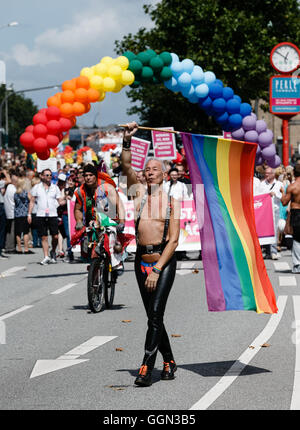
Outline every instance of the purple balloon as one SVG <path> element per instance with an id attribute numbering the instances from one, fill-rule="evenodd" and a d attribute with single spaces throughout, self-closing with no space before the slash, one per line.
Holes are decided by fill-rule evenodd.
<path id="1" fill-rule="evenodd" d="M 256 122 L 257 121 L 257 117 L 255 113 L 253 112 L 251 112 L 250 117 L 251 115 L 254 119 L 255 117 Z"/>
<path id="2" fill-rule="evenodd" d="M 231 133 L 233 139 L 238 140 L 244 140 L 244 135 L 245 133 L 243 128 L 242 127 L 236 130 Z"/>
<path id="3" fill-rule="evenodd" d="M 256 119 L 251 115 L 247 115 L 249 116 L 244 117 L 242 121 L 242 127 L 243 127 L 245 131 L 254 130 L 255 130 L 256 126 Z"/>
<path id="4" fill-rule="evenodd" d="M 276 168 L 280 166 L 281 162 L 281 161 L 280 157 L 276 154 L 275 156 L 268 160 L 267 161 L 268 166 L 272 168 Z"/>
<path id="5" fill-rule="evenodd" d="M 276 148 L 274 144 L 272 144 L 268 146 L 263 148 L 261 152 L 262 156 L 265 160 L 269 160 L 273 158 L 276 154 Z"/>
<path id="6" fill-rule="evenodd" d="M 250 130 L 246 132 L 244 136 L 244 140 L 248 142 L 257 142 L 258 140 L 258 135 L 257 131 L 254 130 Z"/>
<path id="7" fill-rule="evenodd" d="M 257 157 L 255 161 L 255 165 L 262 165 L 264 161 L 262 157 L 260 156 L 258 157 Z"/>
<path id="8" fill-rule="evenodd" d="M 265 121 L 263 120 L 257 120 L 256 123 L 256 130 L 258 133 L 259 134 L 266 131 L 267 129 L 267 125 Z"/>
<path id="9" fill-rule="evenodd" d="M 270 145 L 272 143 L 273 139 L 273 134 L 271 130 L 267 129 L 266 131 L 259 134 L 258 141 L 261 147 L 263 148 Z"/>

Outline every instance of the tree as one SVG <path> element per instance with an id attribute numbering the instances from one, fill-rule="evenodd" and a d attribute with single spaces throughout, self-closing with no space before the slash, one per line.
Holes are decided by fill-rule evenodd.
<path id="1" fill-rule="evenodd" d="M 13 148 L 20 148 L 19 137 L 24 131 L 27 126 L 32 123 L 32 117 L 38 112 L 38 107 L 33 103 L 31 99 L 25 98 L 23 94 L 16 94 L 13 90 L 9 92 L 12 93 L 8 98 L 8 131 L 9 129 L 8 138 L 8 147 Z M 7 94 L 7 91 L 5 85 L 0 85 L 0 103 L 2 102 Z M 5 103 L 2 108 L 2 127 L 5 128 Z M 2 142 L 4 145 L 4 135 L 2 135 Z"/>
<path id="2" fill-rule="evenodd" d="M 144 10 L 152 19 L 154 26 L 149 31 L 142 27 L 135 35 L 129 34 L 120 41 L 115 41 L 116 51 L 119 55 L 127 49 L 137 53 L 146 49 L 153 49 L 157 52 L 167 51 L 176 53 L 180 59 L 189 58 L 206 70 L 211 70 L 226 86 L 230 86 L 241 97 L 243 102 L 259 99 L 268 100 L 268 86 L 269 78 L 274 72 L 270 65 L 269 56 L 272 49 L 278 42 L 289 41 L 299 45 L 300 39 L 300 8 L 297 0 L 246 0 L 242 2 L 237 0 L 162 0 L 154 6 L 144 5 Z M 135 106 L 128 110 L 128 114 L 138 114 L 143 124 L 156 126 L 173 125 L 176 129 L 219 134 L 221 130 L 213 120 L 207 117 L 199 107 L 190 103 L 180 95 L 174 94 L 163 86 L 145 85 L 136 89 L 130 89 L 127 94 Z"/>

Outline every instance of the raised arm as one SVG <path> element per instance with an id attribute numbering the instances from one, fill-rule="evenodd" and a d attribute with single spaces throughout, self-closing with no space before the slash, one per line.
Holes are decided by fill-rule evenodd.
<path id="1" fill-rule="evenodd" d="M 127 185 L 128 189 L 133 185 L 138 183 L 135 172 L 131 165 L 131 148 L 130 150 L 131 142 L 131 138 L 135 133 L 137 131 L 138 127 L 136 122 L 126 124 L 124 131 L 123 140 L 123 146 L 121 155 L 122 169 L 123 173 L 127 178 Z"/>

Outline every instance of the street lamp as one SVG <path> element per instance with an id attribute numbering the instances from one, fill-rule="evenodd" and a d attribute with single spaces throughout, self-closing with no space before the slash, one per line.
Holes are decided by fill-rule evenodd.
<path id="1" fill-rule="evenodd" d="M 8 92 L 3 99 L 0 104 L 0 151 L 2 148 L 2 134 L 4 130 L 3 131 L 2 124 L 2 112 L 3 106 L 6 102 L 9 97 L 14 94 L 18 94 L 28 92 L 43 90 L 56 88 L 60 88 L 60 83 L 59 85 L 55 85 L 42 87 L 28 89 Z"/>

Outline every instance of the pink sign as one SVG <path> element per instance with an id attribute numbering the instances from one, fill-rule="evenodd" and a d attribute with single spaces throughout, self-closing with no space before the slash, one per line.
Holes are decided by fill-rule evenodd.
<path id="1" fill-rule="evenodd" d="M 267 194 L 263 194 L 254 196 L 254 208 L 256 227 L 257 234 L 259 238 L 267 237 L 271 237 L 275 235 L 274 230 L 273 212 L 271 195 Z"/>
<path id="2" fill-rule="evenodd" d="M 133 169 L 138 171 L 144 169 L 146 160 L 150 146 L 150 142 L 139 138 L 133 137 L 132 136 L 131 143 L 131 165 Z"/>
<path id="3" fill-rule="evenodd" d="M 162 130 L 173 130 L 173 127 L 163 128 L 161 131 L 152 130 L 152 138 L 154 150 L 154 154 L 156 158 L 171 159 L 176 159 L 177 156 L 176 149 L 175 135 L 172 133 L 165 132 Z"/>

